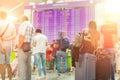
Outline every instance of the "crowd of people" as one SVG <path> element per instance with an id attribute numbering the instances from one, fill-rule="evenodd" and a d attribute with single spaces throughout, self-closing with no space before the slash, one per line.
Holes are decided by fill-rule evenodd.
<path id="1" fill-rule="evenodd" d="M 94 54 L 94 51 L 97 50 L 98 47 L 106 48 L 108 50 L 112 53 L 111 66 L 112 71 L 111 72 L 111 80 L 115 80 L 115 63 L 114 65 L 115 57 L 115 53 L 114 48 L 115 44 L 117 41 L 117 31 L 115 30 L 109 33 L 106 33 L 106 29 L 105 31 L 107 25 L 102 26 L 101 31 L 98 31 L 97 29 L 97 25 L 95 21 L 90 21 L 88 25 L 88 30 L 83 30 L 83 32 L 77 34 L 73 42 L 70 44 L 69 40 L 66 36 L 65 32 L 60 32 L 58 33 L 59 37 L 58 39 L 52 41 L 54 42 L 50 44 L 48 44 L 48 39 L 46 35 L 42 34 L 42 30 L 41 29 L 37 29 L 35 30 L 33 25 L 29 22 L 29 20 L 27 16 L 22 16 L 20 19 L 20 25 L 18 31 L 18 35 L 17 34 L 15 26 L 11 23 L 6 20 L 7 16 L 7 13 L 4 11 L 0 11 L 0 37 L 0 71 L 2 80 L 5 80 L 5 72 L 7 68 L 9 79 L 10 80 L 12 80 L 12 69 L 10 63 L 10 55 L 11 51 L 12 41 L 14 39 L 18 36 L 18 41 L 17 47 L 18 51 L 17 50 L 18 58 L 18 80 L 31 80 L 31 69 L 34 69 L 35 65 L 38 69 L 38 78 L 36 79 L 40 80 L 43 78 L 46 80 L 47 80 L 47 68 L 46 64 L 48 64 L 50 69 L 52 70 L 57 69 L 58 77 L 61 76 L 62 73 L 71 71 L 71 67 L 76 67 L 76 65 L 79 60 L 79 56 L 87 52 L 93 54 Z M 32 68 L 31 65 L 31 56 L 34 56 L 34 62 Z M 42 72 L 43 70 L 44 77 L 42 77 Z M 56 64 L 56 68 L 55 66 Z"/>

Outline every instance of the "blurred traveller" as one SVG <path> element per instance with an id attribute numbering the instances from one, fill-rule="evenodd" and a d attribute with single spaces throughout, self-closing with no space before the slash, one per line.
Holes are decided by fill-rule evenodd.
<path id="1" fill-rule="evenodd" d="M 79 56 L 79 50 L 81 46 L 82 41 L 81 38 L 82 40 L 82 35 L 81 34 L 77 34 L 75 37 L 74 41 L 72 43 L 72 66 L 75 67 L 76 67 L 76 62 L 78 62 Z"/>
<path id="2" fill-rule="evenodd" d="M 12 70 L 10 64 L 10 57 L 12 43 L 11 45 L 12 42 L 11 42 L 16 36 L 16 29 L 14 25 L 6 20 L 7 16 L 7 13 L 6 12 L 1 10 L 0 13 L 0 42 L 1 40 L 0 45 L 1 45 L 0 48 L 1 52 L 0 53 L 0 71 L 2 79 L 3 80 L 5 80 L 5 68 L 7 68 L 9 79 L 10 80 L 12 80 Z"/>
<path id="3" fill-rule="evenodd" d="M 66 37 L 66 33 L 64 32 L 59 32 L 59 38 L 55 41 L 57 41 L 57 45 L 58 45 L 56 52 L 56 62 L 58 74 L 58 78 L 60 76 L 60 72 L 61 73 L 67 72 L 67 58 L 66 49 L 69 48 L 69 44 L 70 46 L 68 38 Z"/>
<path id="4" fill-rule="evenodd" d="M 18 43 L 18 49 L 19 47 L 18 52 L 18 80 L 31 80 L 31 51 L 30 53 L 31 49 L 31 44 L 34 32 L 34 28 L 32 24 L 28 21 L 28 17 L 27 16 L 23 16 L 20 18 L 21 24 L 19 27 L 19 32 L 18 30 L 19 37 L 18 35 L 19 40 L 18 38 L 19 42 Z"/>
<path id="5" fill-rule="evenodd" d="M 91 43 L 95 51 L 97 49 L 100 43 L 99 40 L 100 42 L 100 34 L 98 30 L 97 32 L 97 25 L 95 21 L 90 21 L 88 27 L 88 32 L 90 36 L 89 35 L 91 42 Z"/>
<path id="6" fill-rule="evenodd" d="M 52 58 L 50 65 L 50 69 L 55 71 L 55 63 L 54 65 L 55 61 L 55 52 L 56 54 L 55 42 L 57 41 L 53 40 L 51 45 L 52 51 L 51 59 Z"/>
<path id="7" fill-rule="evenodd" d="M 34 36 L 33 43 L 34 49 L 33 50 L 35 54 L 34 54 L 36 58 L 36 62 L 38 69 L 38 75 L 39 73 L 38 79 L 41 80 L 42 76 L 42 68 L 43 68 L 44 75 L 44 79 L 46 79 L 46 50 L 48 43 L 48 39 L 43 33 L 42 35 L 42 31 L 40 29 L 36 29 L 36 36 Z M 41 66 L 42 64 L 42 67 Z"/>
<path id="8" fill-rule="evenodd" d="M 107 23 L 101 27 L 102 38 L 100 39 L 102 40 L 101 43 L 103 47 L 104 48 L 110 51 L 111 55 L 112 55 L 111 62 L 112 67 L 111 68 L 111 80 L 115 80 L 115 51 L 114 46 L 115 48 L 115 44 L 117 41 L 117 24 L 112 22 L 108 23 Z"/>

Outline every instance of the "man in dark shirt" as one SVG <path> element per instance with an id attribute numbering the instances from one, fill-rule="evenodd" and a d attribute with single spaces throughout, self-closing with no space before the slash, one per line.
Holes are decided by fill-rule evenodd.
<path id="1" fill-rule="evenodd" d="M 57 41 L 58 48 L 57 46 L 56 55 L 56 62 L 57 66 L 58 76 L 59 77 L 61 72 L 66 72 L 67 70 L 67 60 L 66 49 L 69 48 L 69 41 L 66 37 L 66 33 L 64 32 L 59 32 L 59 39 L 55 40 Z M 62 64 L 61 65 L 61 63 L 62 63 Z"/>

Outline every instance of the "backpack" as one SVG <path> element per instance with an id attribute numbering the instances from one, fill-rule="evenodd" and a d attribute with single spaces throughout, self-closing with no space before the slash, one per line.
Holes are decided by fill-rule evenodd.
<path id="1" fill-rule="evenodd" d="M 70 44 L 68 39 L 66 38 L 61 38 L 63 39 L 58 39 L 57 42 L 59 46 L 58 47 L 59 50 L 66 51 L 67 47 L 68 49 Z"/>
<path id="2" fill-rule="evenodd" d="M 89 53 L 93 53 L 94 49 L 93 45 L 91 43 L 91 39 L 90 41 L 88 37 L 88 40 L 86 39 L 85 38 L 86 35 L 84 33 L 80 33 L 81 37 L 81 45 L 79 49 L 79 53 L 82 54 Z"/>

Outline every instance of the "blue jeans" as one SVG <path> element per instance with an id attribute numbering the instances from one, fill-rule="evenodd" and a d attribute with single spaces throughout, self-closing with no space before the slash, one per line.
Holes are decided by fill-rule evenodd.
<path id="1" fill-rule="evenodd" d="M 66 52 L 62 51 L 57 51 L 56 54 L 56 60 L 57 70 L 59 74 L 61 72 L 61 57 L 63 58 L 62 62 L 63 60 L 64 62 L 65 63 L 63 67 L 64 67 L 65 71 L 67 71 L 67 57 Z"/>
<path id="2" fill-rule="evenodd" d="M 42 69 L 43 67 L 43 72 L 45 76 L 46 74 L 46 54 L 44 53 L 38 52 L 40 53 L 37 53 L 35 54 L 37 66 L 38 68 L 38 73 L 40 77 L 42 74 Z M 42 67 L 41 69 L 41 65 L 42 63 Z"/>
<path id="3" fill-rule="evenodd" d="M 36 56 L 34 56 L 34 60 L 33 65 L 37 65 Z"/>
<path id="4" fill-rule="evenodd" d="M 54 67 L 54 61 L 56 60 L 52 59 L 50 63 L 50 69 L 53 69 Z"/>

